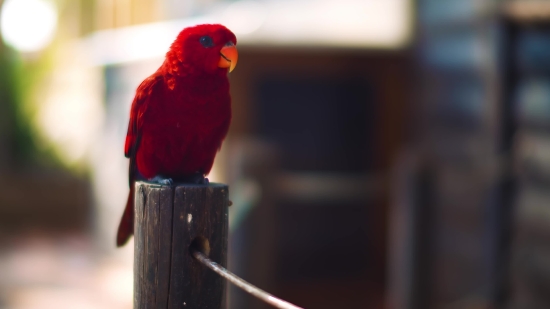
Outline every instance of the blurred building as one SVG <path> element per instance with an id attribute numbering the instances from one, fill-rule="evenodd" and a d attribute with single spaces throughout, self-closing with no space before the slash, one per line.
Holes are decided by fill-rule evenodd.
<path id="1" fill-rule="evenodd" d="M 402 154 L 395 167 L 392 245 L 391 289 L 388 302 L 396 308 L 547 308 L 550 283 L 545 264 L 546 220 L 541 211 L 546 207 L 547 188 L 545 183 L 546 105 L 550 102 L 546 94 L 547 71 L 549 5 L 548 1 L 417 1 L 417 32 L 415 52 L 417 115 L 415 144 Z"/>

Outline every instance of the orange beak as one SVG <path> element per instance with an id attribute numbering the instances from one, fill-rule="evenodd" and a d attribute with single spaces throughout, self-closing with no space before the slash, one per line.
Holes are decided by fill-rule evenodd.
<path id="1" fill-rule="evenodd" d="M 233 70 L 236 66 L 238 58 L 238 53 L 236 47 L 233 45 L 229 45 L 223 47 L 220 52 L 220 59 L 218 65 L 218 67 L 223 68 L 229 68 L 229 72 L 233 71 Z"/>

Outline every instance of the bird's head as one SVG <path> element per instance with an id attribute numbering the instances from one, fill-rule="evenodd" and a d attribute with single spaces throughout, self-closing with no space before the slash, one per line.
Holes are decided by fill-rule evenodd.
<path id="1" fill-rule="evenodd" d="M 222 25 L 218 24 L 205 24 L 183 29 L 175 40 L 166 56 L 167 61 L 171 71 L 175 71 L 174 73 L 181 73 L 193 71 L 211 73 L 232 71 L 236 65 L 238 57 L 236 46 L 236 37 L 232 32 Z"/>

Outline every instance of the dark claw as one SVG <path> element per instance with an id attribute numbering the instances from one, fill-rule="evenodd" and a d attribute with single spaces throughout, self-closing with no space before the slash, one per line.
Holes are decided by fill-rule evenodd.
<path id="1" fill-rule="evenodd" d="M 196 184 L 203 184 L 208 185 L 209 183 L 209 182 L 208 178 L 204 177 L 205 176 L 201 173 L 197 173 L 193 175 L 193 180 L 192 182 Z"/>
<path id="2" fill-rule="evenodd" d="M 173 185 L 173 180 L 170 178 L 169 178 L 159 181 L 159 183 L 165 185 L 169 185 L 169 186 Z"/>
<path id="3" fill-rule="evenodd" d="M 164 178 L 160 176 L 155 176 L 154 178 L 150 179 L 150 181 L 158 183 L 158 184 L 171 186 L 173 185 L 173 181 L 172 178 Z"/>

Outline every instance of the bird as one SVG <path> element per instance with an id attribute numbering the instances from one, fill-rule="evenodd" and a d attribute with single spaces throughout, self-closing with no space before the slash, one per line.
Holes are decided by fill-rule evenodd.
<path id="1" fill-rule="evenodd" d="M 118 247 L 122 246 L 132 237 L 134 226 L 134 184 L 136 180 L 146 180 L 168 185 L 178 182 L 208 184 L 207 176 L 212 167 L 216 154 L 220 149 L 229 129 L 232 116 L 230 89 L 228 74 L 235 68 L 238 58 L 236 35 L 223 25 L 217 24 L 203 24 L 185 28 L 179 33 L 167 52 L 164 60 L 158 69 L 138 86 L 131 106 L 128 129 L 124 147 L 124 154 L 129 160 L 129 178 L 130 190 L 125 209 L 119 225 L 116 242 Z"/>

